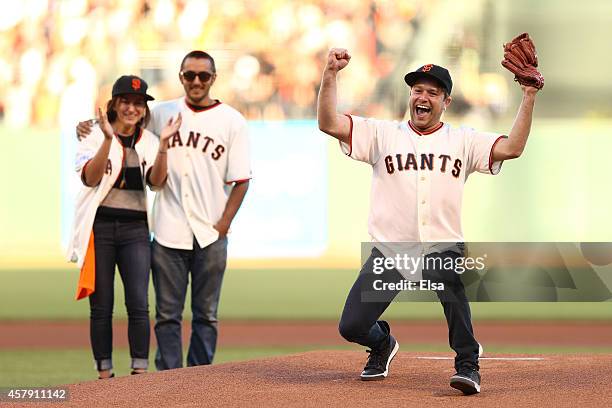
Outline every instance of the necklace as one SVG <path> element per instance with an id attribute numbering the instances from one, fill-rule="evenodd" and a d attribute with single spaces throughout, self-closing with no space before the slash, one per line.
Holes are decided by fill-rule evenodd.
<path id="1" fill-rule="evenodd" d="M 122 142 L 123 152 L 124 150 L 122 165 L 122 176 L 121 181 L 119 187 L 120 189 L 124 189 L 126 185 L 126 181 L 127 159 L 127 155 L 126 150 Z M 136 137 L 136 133 L 138 132 L 138 127 L 137 129 L 131 137 L 132 138 L 131 143 L 130 150 L 134 149 Z"/>

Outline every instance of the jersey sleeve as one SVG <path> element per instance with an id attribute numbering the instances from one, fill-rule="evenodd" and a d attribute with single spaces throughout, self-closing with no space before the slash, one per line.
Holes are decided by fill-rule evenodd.
<path id="1" fill-rule="evenodd" d="M 245 181 L 252 178 L 252 173 L 251 169 L 248 127 L 246 120 L 241 117 L 240 120 L 235 121 L 232 131 L 228 154 L 228 161 L 225 182 L 229 184 L 236 182 Z"/>
<path id="2" fill-rule="evenodd" d="M 102 143 L 103 137 L 102 132 L 98 126 L 92 128 L 91 133 L 86 138 L 82 138 L 77 147 L 77 152 L 75 158 L 75 171 L 81 178 L 83 184 L 87 185 L 84 178 L 84 170 L 89 162 L 96 154 Z"/>
<path id="3" fill-rule="evenodd" d="M 157 136 L 158 138 L 160 134 L 163 127 L 160 125 L 162 117 L 162 106 L 158 105 L 151 109 L 151 116 L 149 122 L 146 127 L 146 131 L 147 130 Z"/>
<path id="4" fill-rule="evenodd" d="M 383 137 L 384 129 L 383 122 L 378 120 L 350 115 L 346 115 L 350 121 L 350 128 L 349 143 L 340 142 L 341 150 L 348 156 L 356 160 L 365 162 L 374 165 L 377 161 L 380 155 L 381 148 L 380 147 Z"/>
<path id="5" fill-rule="evenodd" d="M 479 132 L 472 129 L 466 129 L 466 133 L 468 148 L 468 174 L 476 171 L 480 173 L 495 175 L 500 172 L 503 161 L 493 162 L 493 149 L 496 143 L 507 136 L 488 132 Z"/>
<path id="6" fill-rule="evenodd" d="M 159 148 L 159 141 L 158 137 L 151 133 L 147 136 L 149 137 L 147 148 L 147 152 L 146 157 L 145 172 L 151 169 L 155 162 Z"/>
<path id="7" fill-rule="evenodd" d="M 158 137 L 151 132 L 147 130 L 143 130 L 143 137 L 147 139 L 145 139 L 146 146 L 143 159 L 142 168 L 146 183 L 152 191 L 157 191 L 159 188 L 151 185 L 149 181 L 150 173 L 157 157 L 157 154 L 159 145 L 159 141 Z"/>

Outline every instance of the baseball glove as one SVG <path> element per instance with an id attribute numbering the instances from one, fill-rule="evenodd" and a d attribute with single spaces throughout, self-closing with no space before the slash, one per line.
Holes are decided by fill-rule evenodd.
<path id="1" fill-rule="evenodd" d="M 538 89 L 542 89 L 544 85 L 544 78 L 541 73 L 537 70 L 538 62 L 537 53 L 533 42 L 527 33 L 523 33 L 513 39 L 511 42 L 504 44 L 504 58 L 501 63 L 505 68 L 512 72 L 515 76 L 514 80 L 525 86 L 530 86 Z"/>

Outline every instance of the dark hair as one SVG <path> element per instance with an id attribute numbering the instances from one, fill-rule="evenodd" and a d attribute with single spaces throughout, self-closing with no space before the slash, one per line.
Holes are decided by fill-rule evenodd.
<path id="1" fill-rule="evenodd" d="M 116 103 L 117 105 L 118 99 L 123 95 L 117 95 L 111 99 L 107 102 L 106 111 L 107 119 L 111 124 L 117 120 L 117 113 L 115 109 Z M 145 116 L 139 121 L 138 125 L 142 128 L 146 127 L 150 121 L 151 115 L 146 98 L 145 99 Z"/>
<path id="2" fill-rule="evenodd" d="M 201 59 L 205 59 L 209 60 L 212 68 L 213 73 L 216 73 L 216 69 L 215 62 L 212 56 L 209 54 L 203 51 L 198 50 L 194 50 L 194 51 L 189 52 L 183 59 L 181 63 L 180 69 L 182 72 L 185 61 L 189 58 Z"/>

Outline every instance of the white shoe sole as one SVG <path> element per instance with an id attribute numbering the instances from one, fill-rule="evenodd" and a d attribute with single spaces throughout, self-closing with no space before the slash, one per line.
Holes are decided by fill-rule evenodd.
<path id="1" fill-rule="evenodd" d="M 391 362 L 397 353 L 399 349 L 399 344 L 396 340 L 396 343 L 388 359 L 384 372 L 380 374 L 371 375 L 367 375 L 362 372 L 360 376 L 361 380 L 366 381 L 370 381 L 381 380 L 387 377 L 389 371 L 389 367 Z"/>
<path id="2" fill-rule="evenodd" d="M 451 377 L 450 386 L 454 388 L 463 392 L 464 394 L 469 395 L 473 394 L 480 393 L 480 385 L 474 381 L 469 378 L 461 376 L 456 375 Z"/>

